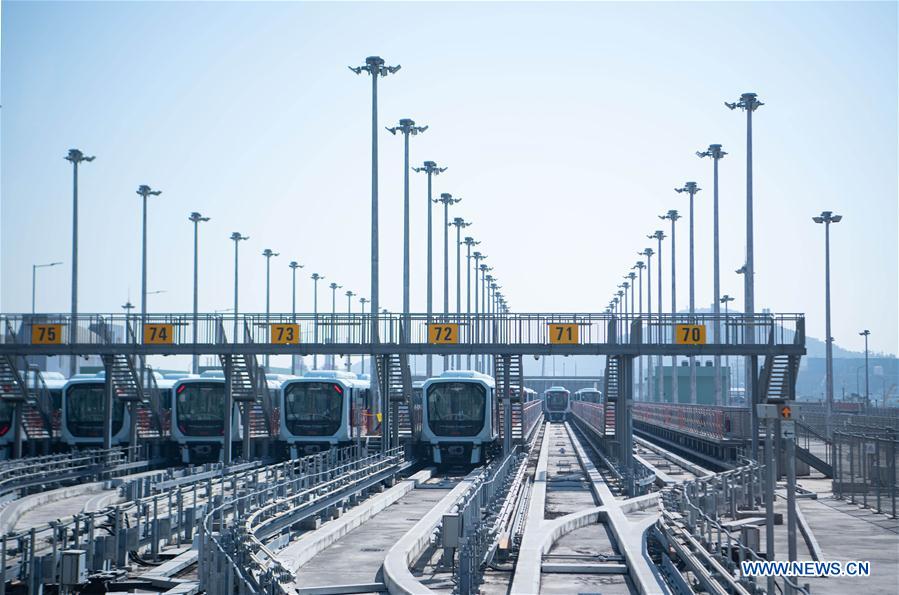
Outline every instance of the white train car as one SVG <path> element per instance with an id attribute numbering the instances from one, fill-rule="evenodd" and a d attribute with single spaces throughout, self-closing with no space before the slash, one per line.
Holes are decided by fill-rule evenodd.
<path id="1" fill-rule="evenodd" d="M 205 462 L 218 460 L 224 443 L 225 427 L 225 378 L 219 374 L 205 372 L 199 376 L 184 378 L 175 381 L 172 390 L 171 432 L 172 440 L 177 444 L 182 462 L 187 463 Z M 235 402 L 231 417 L 231 428 L 232 444 L 242 441 L 242 423 L 238 405 Z"/>
<path id="2" fill-rule="evenodd" d="M 287 444 L 291 458 L 295 458 L 337 446 L 347 445 L 367 437 L 373 426 L 373 405 L 371 401 L 370 385 L 368 380 L 360 380 L 355 373 L 335 370 L 314 370 L 307 372 L 304 376 L 287 379 L 282 382 L 278 401 L 280 417 L 280 439 Z"/>
<path id="3" fill-rule="evenodd" d="M 423 386 L 421 441 L 430 451 L 430 459 L 437 464 L 479 464 L 484 462 L 498 438 L 495 400 L 495 380 L 490 376 L 472 371 L 445 371 L 438 377 L 428 379 Z"/>
<path id="4" fill-rule="evenodd" d="M 61 400 L 61 424 L 60 433 L 61 441 L 71 447 L 102 446 L 104 440 L 105 400 L 105 379 L 103 374 L 96 375 L 77 375 L 66 382 L 62 389 Z M 130 414 L 125 402 L 113 397 L 112 408 L 112 435 L 111 446 L 117 446 L 127 444 L 129 438 Z"/>
<path id="5" fill-rule="evenodd" d="M 561 386 L 552 386 L 544 392 L 544 415 L 548 421 L 565 421 L 570 411 L 570 391 Z"/>
<path id="6" fill-rule="evenodd" d="M 602 395 L 601 391 L 595 388 L 584 388 L 575 392 L 572 396 L 572 400 L 598 404 L 602 404 Z"/>

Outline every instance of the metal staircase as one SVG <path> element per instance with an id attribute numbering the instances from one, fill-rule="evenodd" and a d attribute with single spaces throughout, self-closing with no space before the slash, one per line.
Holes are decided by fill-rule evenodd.
<path id="1" fill-rule="evenodd" d="M 610 430 L 615 431 L 616 412 L 621 394 L 620 386 L 621 364 L 621 359 L 617 357 L 607 356 L 606 360 L 604 378 L 604 389 L 603 393 L 605 400 L 603 433 L 608 435 Z"/>
<path id="2" fill-rule="evenodd" d="M 495 387 L 498 427 L 499 434 L 502 439 L 505 427 L 504 418 L 505 414 L 502 400 L 508 394 L 510 398 L 512 425 L 511 432 L 512 444 L 522 444 L 524 440 L 523 388 L 524 384 L 522 355 L 515 355 L 507 356 L 495 355 L 493 359 L 496 385 Z M 508 369 L 509 387 L 505 383 L 507 367 Z"/>
<path id="3" fill-rule="evenodd" d="M 141 403 L 137 408 L 138 422 L 138 437 L 147 439 L 161 438 L 167 436 L 170 430 L 170 411 L 166 414 L 162 407 L 161 392 L 157 384 L 155 374 L 150 366 L 145 366 L 145 374 L 144 393 L 147 397 L 146 401 Z"/>
<path id="4" fill-rule="evenodd" d="M 762 402 L 794 399 L 795 395 L 796 380 L 798 375 L 801 356 L 797 355 L 766 355 L 760 374 L 759 382 Z M 804 329 L 798 329 L 793 338 L 793 343 L 797 345 L 804 345 Z M 769 335 L 769 344 L 773 344 L 775 329 L 772 325 Z"/>
<path id="5" fill-rule="evenodd" d="M 119 354 L 109 354 L 101 356 L 105 367 L 111 370 L 110 377 L 106 380 L 112 382 L 114 395 L 117 399 L 128 402 L 137 402 L 142 403 L 146 400 L 144 391 L 141 386 L 138 373 L 130 356 Z"/>
<path id="6" fill-rule="evenodd" d="M 760 376 L 760 384 L 763 402 L 793 399 L 795 392 L 795 386 L 799 368 L 800 356 L 784 355 L 765 356 Z"/>
<path id="7" fill-rule="evenodd" d="M 32 381 L 28 390 L 30 396 L 29 401 L 25 403 L 23 410 L 23 424 L 25 435 L 29 440 L 41 439 L 50 440 L 59 429 L 59 412 L 54 410 L 52 397 L 39 368 L 32 365 L 29 369 L 28 374 Z M 25 382 L 29 386 L 27 376 Z"/>
<path id="8" fill-rule="evenodd" d="M 396 416 L 394 422 L 397 429 L 396 434 L 400 440 L 411 437 L 417 432 L 412 423 L 411 398 L 413 393 L 411 374 L 408 362 L 408 355 L 391 354 L 374 358 L 378 366 L 378 377 L 381 382 L 381 389 L 391 407 L 390 414 Z"/>

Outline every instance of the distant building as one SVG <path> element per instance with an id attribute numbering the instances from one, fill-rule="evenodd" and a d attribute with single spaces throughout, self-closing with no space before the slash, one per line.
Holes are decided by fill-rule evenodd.
<path id="1" fill-rule="evenodd" d="M 661 382 L 663 402 L 671 403 L 676 402 L 686 404 L 691 403 L 691 369 L 687 360 L 681 365 L 676 367 L 678 400 L 674 400 L 672 390 L 672 366 L 654 367 L 653 381 L 656 386 Z M 697 361 L 695 366 L 696 372 L 696 380 L 697 404 L 715 405 L 715 369 L 709 360 L 704 366 Z M 721 369 L 722 381 L 722 397 L 725 401 L 730 387 L 728 380 L 728 368 L 722 365 Z M 650 400 L 656 400 L 654 394 Z"/>

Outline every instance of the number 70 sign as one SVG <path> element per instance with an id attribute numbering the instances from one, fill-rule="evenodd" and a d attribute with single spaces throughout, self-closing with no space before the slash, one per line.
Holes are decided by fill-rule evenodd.
<path id="1" fill-rule="evenodd" d="M 706 327 L 703 325 L 697 325 L 683 324 L 681 325 L 675 325 L 675 344 L 694 345 L 701 345 L 706 344 Z"/>

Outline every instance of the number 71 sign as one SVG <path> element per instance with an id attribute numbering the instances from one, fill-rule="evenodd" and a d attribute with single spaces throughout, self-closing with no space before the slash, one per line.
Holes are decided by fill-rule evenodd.
<path id="1" fill-rule="evenodd" d="M 579 328 L 577 324 L 571 323 L 558 324 L 552 323 L 549 326 L 549 338 L 551 344 L 575 344 L 579 343 Z"/>

